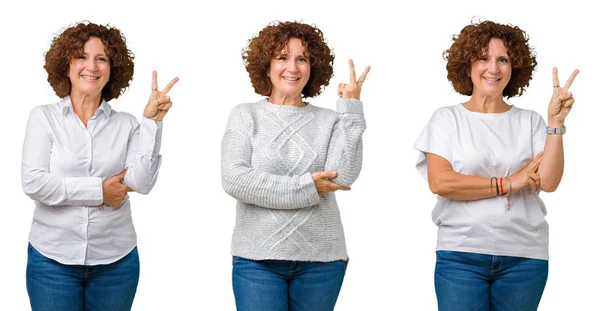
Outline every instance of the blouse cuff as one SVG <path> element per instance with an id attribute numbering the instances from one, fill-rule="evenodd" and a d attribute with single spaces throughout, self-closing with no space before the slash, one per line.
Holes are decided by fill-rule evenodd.
<path id="1" fill-rule="evenodd" d="M 67 193 L 67 201 L 74 205 L 100 206 L 103 203 L 102 178 L 98 177 L 65 177 L 66 195 Z"/>
<path id="2" fill-rule="evenodd" d="M 143 117 L 142 118 L 140 129 L 140 153 L 143 155 L 155 155 L 160 152 L 162 132 L 162 121 L 156 122 L 153 120 Z"/>

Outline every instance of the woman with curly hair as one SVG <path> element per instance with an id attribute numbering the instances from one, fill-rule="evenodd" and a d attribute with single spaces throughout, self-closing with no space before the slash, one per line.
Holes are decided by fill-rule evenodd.
<path id="1" fill-rule="evenodd" d="M 343 230 L 334 192 L 338 190 L 350 190 L 349 186 L 357 179 L 362 165 L 362 135 L 366 127 L 360 95 L 362 86 L 370 68 L 369 66 L 357 80 L 352 60 L 350 60 L 350 82 L 338 84 L 337 112 L 311 105 L 304 99 L 319 95 L 332 76 L 334 57 L 320 30 L 314 26 L 295 22 L 277 22 L 267 26 L 255 37 L 251 39 L 242 54 L 255 92 L 267 97 L 257 102 L 238 105 L 232 110 L 222 142 L 222 184 L 225 191 L 237 200 L 236 220 L 232 242 L 233 267 L 232 278 L 237 310 L 333 310 L 342 284 L 348 259 Z"/>
<path id="2" fill-rule="evenodd" d="M 578 71 L 574 71 L 563 87 L 559 83 L 556 67 L 553 71 L 553 90 L 548 109 L 548 127 L 538 113 L 510 105 L 504 100 L 522 94 L 529 83 L 537 63 L 525 32 L 518 27 L 486 21 L 466 26 L 454 39 L 451 46 L 444 54 L 447 64 L 448 78 L 457 92 L 471 97 L 467 102 L 437 109 L 414 145 L 421 153 L 416 167 L 428 183 L 431 191 L 439 197 L 432 214 L 433 220 L 438 227 L 437 259 L 435 271 L 435 285 L 439 310 L 536 310 L 542 295 L 548 275 L 548 226 L 545 220 L 546 207 L 538 195 L 540 190 L 552 193 L 558 186 L 563 173 L 563 139 L 565 119 L 575 101 L 569 89 Z"/>
<path id="3" fill-rule="evenodd" d="M 108 101 L 119 97 L 129 85 L 134 72 L 133 55 L 128 49 L 122 33 L 117 28 L 84 22 L 70 27 L 54 38 L 45 56 L 45 66 L 50 84 L 61 101 L 53 104 L 38 106 L 32 110 L 28 121 L 22 156 L 22 184 L 24 192 L 36 202 L 29 238 L 28 259 L 26 277 L 27 288 L 32 310 L 130 310 L 134 298 L 139 277 L 139 262 L 136 244 L 136 234 L 132 222 L 128 191 L 148 194 L 155 183 L 162 158 L 159 154 L 162 130 L 162 120 L 172 106 L 168 92 L 179 79 L 174 79 L 160 92 L 157 87 L 157 74 L 153 71 L 151 95 L 144 110 L 141 125 L 133 115 L 112 109 Z"/>

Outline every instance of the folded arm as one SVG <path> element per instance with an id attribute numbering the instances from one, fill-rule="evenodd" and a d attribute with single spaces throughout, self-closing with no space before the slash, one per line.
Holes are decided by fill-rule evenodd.
<path id="1" fill-rule="evenodd" d="M 251 165 L 252 143 L 247 133 L 233 129 L 227 129 L 222 141 L 221 165 L 222 175 L 222 185 L 225 191 L 237 200 L 263 207 L 275 209 L 296 209 L 316 205 L 320 200 L 311 173 L 307 172 L 301 175 L 277 175 L 254 169 Z"/>
<path id="2" fill-rule="evenodd" d="M 28 121 L 25 138 L 23 146 L 21 171 L 22 185 L 24 192 L 32 199 L 50 206 L 75 205 L 82 205 L 97 206 L 103 204 L 102 181 L 101 177 L 67 177 L 57 176 L 49 172 L 49 166 L 52 144 L 49 132 L 46 126 L 46 119 L 40 108 L 36 108 L 31 113 Z"/>

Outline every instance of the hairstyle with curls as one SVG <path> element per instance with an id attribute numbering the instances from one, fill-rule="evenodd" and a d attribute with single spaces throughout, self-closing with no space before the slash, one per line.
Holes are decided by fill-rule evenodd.
<path id="1" fill-rule="evenodd" d="M 270 96 L 272 89 L 272 84 L 267 74 L 269 70 L 271 61 L 286 45 L 290 38 L 296 38 L 300 39 L 305 50 L 305 54 L 309 57 L 311 67 L 309 80 L 301 92 L 304 97 L 313 97 L 319 95 L 322 91 L 324 87 L 328 85 L 330 80 L 333 75 L 333 67 L 334 55 L 326 43 L 321 30 L 315 26 L 296 22 L 273 22 L 260 31 L 258 35 L 248 40 L 248 45 L 242 52 L 242 58 L 244 62 L 252 84 L 256 93 L 265 96 Z"/>
<path id="2" fill-rule="evenodd" d="M 108 25 L 99 25 L 89 22 L 80 22 L 73 26 L 67 28 L 58 35 L 53 38 L 50 48 L 45 54 L 45 63 L 44 67 L 48 74 L 48 81 L 58 97 L 62 98 L 70 94 L 71 88 L 71 83 L 68 76 L 70 61 L 80 56 L 84 53 L 84 46 L 91 37 L 99 38 L 102 42 L 110 64 L 110 76 L 109 80 L 102 90 L 102 99 L 109 101 L 117 98 L 125 91 L 133 77 L 134 69 L 134 65 L 133 60 L 135 56 L 131 51 L 127 49 L 125 38 L 119 30 Z"/>
<path id="3" fill-rule="evenodd" d="M 503 96 L 509 98 L 517 95 L 521 96 L 528 86 L 537 63 L 534 51 L 528 44 L 529 38 L 525 32 L 516 26 L 499 24 L 491 21 L 486 21 L 478 23 L 472 23 L 463 28 L 459 34 L 454 36 L 452 46 L 442 54 L 447 63 L 447 77 L 456 91 L 463 95 L 472 95 L 473 85 L 470 75 L 471 65 L 482 56 L 482 52 L 487 53 L 490 40 L 496 38 L 502 40 L 507 49 L 512 70 L 511 79 L 503 91 Z"/>

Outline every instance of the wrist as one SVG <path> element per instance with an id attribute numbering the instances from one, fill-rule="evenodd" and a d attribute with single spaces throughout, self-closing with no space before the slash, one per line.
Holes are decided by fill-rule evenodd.
<path id="1" fill-rule="evenodd" d="M 565 126 L 564 121 L 553 120 L 552 118 L 548 118 L 548 127 L 553 128 L 563 128 Z"/>
<path id="2" fill-rule="evenodd" d="M 565 128 L 564 125 L 561 127 L 548 126 L 546 129 L 546 134 L 551 135 L 556 134 L 561 135 L 566 133 L 566 126 Z"/>
<path id="3" fill-rule="evenodd" d="M 513 192 L 522 190 L 528 184 L 526 184 L 515 175 L 517 174 L 509 176 L 511 181 L 512 191 Z"/>

